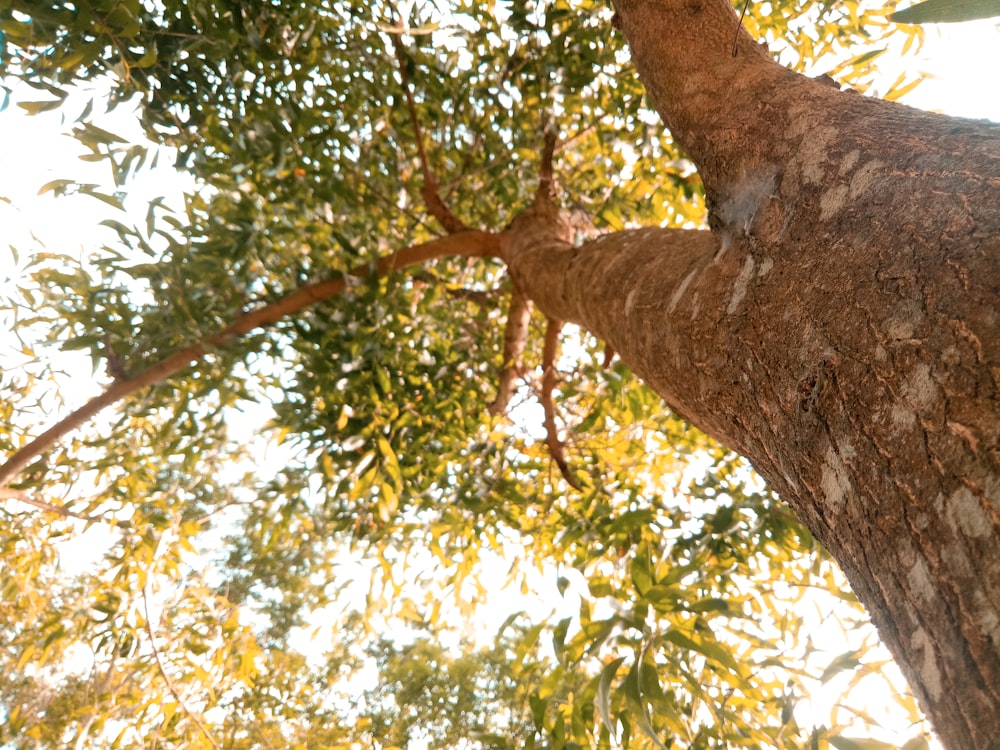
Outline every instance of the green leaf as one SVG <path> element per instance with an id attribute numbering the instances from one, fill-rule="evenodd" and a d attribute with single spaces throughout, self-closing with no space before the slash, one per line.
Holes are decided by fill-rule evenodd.
<path id="1" fill-rule="evenodd" d="M 851 650 L 841 654 L 834 658 L 824 670 L 819 679 L 821 683 L 825 683 L 840 672 L 848 670 L 856 670 L 861 664 L 860 657 L 862 653 L 860 650 Z"/>
<path id="2" fill-rule="evenodd" d="M 651 721 L 648 708 L 640 687 L 640 679 L 641 657 L 632 666 L 623 684 L 624 690 L 632 708 L 632 715 L 636 720 L 640 728 L 654 743 L 660 750 L 667 750 L 667 746 L 660 739 Z"/>
<path id="3" fill-rule="evenodd" d="M 621 664 L 625 661 L 625 657 L 619 657 L 605 666 L 602 670 L 600 675 L 595 703 L 604 725 L 613 736 L 617 734 L 616 727 L 612 720 L 610 709 L 611 684 Z"/>
<path id="4" fill-rule="evenodd" d="M 43 112 L 55 110 L 59 108 L 63 102 L 62 100 L 51 100 L 47 101 L 17 102 L 17 105 L 32 115 L 36 115 Z"/>
<path id="5" fill-rule="evenodd" d="M 80 185 L 79 192 L 97 199 L 115 208 L 124 212 L 125 210 L 121 197 L 117 195 L 108 194 L 100 191 L 93 185 Z"/>
<path id="6" fill-rule="evenodd" d="M 870 739 L 849 738 L 842 736 L 832 736 L 827 739 L 838 750 L 894 750 L 897 746 L 892 744 Z"/>
<path id="7" fill-rule="evenodd" d="M 702 633 L 693 633 L 689 636 L 676 629 L 672 629 L 662 637 L 666 640 L 682 648 L 698 652 L 718 664 L 727 668 L 736 675 L 742 676 L 742 671 L 735 657 L 719 643 L 714 641 L 708 641 Z"/>
<path id="8" fill-rule="evenodd" d="M 1000 0 L 924 0 L 926 1 L 888 15 L 888 19 L 893 22 L 918 24 L 922 23 L 959 22 L 1000 16 Z"/>

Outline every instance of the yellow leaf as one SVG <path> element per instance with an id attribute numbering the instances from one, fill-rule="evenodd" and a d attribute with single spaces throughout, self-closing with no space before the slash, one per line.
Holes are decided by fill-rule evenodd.
<path id="1" fill-rule="evenodd" d="M 19 658 L 16 667 L 16 671 L 21 671 L 34 654 L 36 649 L 35 645 L 32 644 L 26 647 Z"/>

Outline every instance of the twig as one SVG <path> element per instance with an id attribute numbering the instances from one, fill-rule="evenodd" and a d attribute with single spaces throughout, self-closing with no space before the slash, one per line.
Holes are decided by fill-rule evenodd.
<path id="1" fill-rule="evenodd" d="M 444 292 L 449 296 L 455 299 L 461 299 L 470 302 L 475 305 L 481 310 L 492 309 L 494 305 L 494 299 L 496 295 L 496 290 L 487 290 L 487 291 L 464 288 L 453 288 L 445 287 Z"/>
<path id="2" fill-rule="evenodd" d="M 546 444 L 563 477 L 574 489 L 581 490 L 581 486 L 570 472 L 564 453 L 564 447 L 559 438 L 556 423 L 556 410 L 552 395 L 557 379 L 557 373 L 555 363 L 559 346 L 559 336 L 563 325 L 562 321 L 549 319 L 543 349 L 543 374 L 540 400 L 544 410 L 544 423 L 546 430 Z"/>
<path id="3" fill-rule="evenodd" d="M 508 305 L 508 312 L 504 335 L 503 358 L 503 366 L 500 373 L 496 399 L 488 407 L 491 414 L 497 415 L 504 414 L 515 390 L 515 380 L 524 373 L 522 357 L 525 347 L 532 306 L 530 301 L 515 286 L 512 291 Z"/>
<path id="4" fill-rule="evenodd" d="M 593 123 L 583 127 L 575 133 L 558 143 L 555 150 L 557 153 L 562 151 L 568 147 L 574 142 L 587 134 L 591 131 L 595 130 L 597 126 Z"/>
<path id="5" fill-rule="evenodd" d="M 429 211 L 450 234 L 469 230 L 469 227 L 456 217 L 442 200 L 439 193 L 439 183 L 429 163 L 423 142 L 423 135 L 420 127 L 410 81 L 406 69 L 407 65 L 406 54 L 399 34 L 390 33 L 398 63 L 401 80 L 416 144 L 423 178 L 421 193 Z"/>
<path id="6" fill-rule="evenodd" d="M 275 302 L 237 317 L 233 323 L 126 379 L 113 382 L 104 392 L 61 420 L 16 452 L 0 468 L 0 487 L 6 486 L 13 477 L 67 434 L 84 424 L 101 411 L 128 396 L 172 376 L 193 363 L 204 359 L 211 349 L 226 346 L 238 337 L 255 329 L 270 325 L 309 306 L 342 294 L 349 286 L 348 278 L 362 279 L 371 275 L 381 277 L 392 271 L 445 256 L 478 257 L 500 257 L 499 236 L 481 231 L 471 231 L 451 235 L 406 248 L 380 259 L 373 268 L 367 264 L 351 269 L 340 278 L 327 280 L 300 288 Z"/>
<path id="7" fill-rule="evenodd" d="M 750 3 L 750 0 L 746 0 L 739 18 L 739 24 L 735 35 L 734 36 L 732 51 L 732 57 L 737 57 L 738 51 L 738 45 L 739 31 L 743 28 L 742 24 L 746 13 Z"/>
<path id="8" fill-rule="evenodd" d="M 105 333 L 102 339 L 102 344 L 106 361 L 107 372 L 114 380 L 127 379 L 127 372 L 123 361 L 114 349 L 111 342 L 109 334 Z"/>
<path id="9" fill-rule="evenodd" d="M 147 592 L 147 584 L 142 586 L 142 594 L 145 617 L 145 628 L 149 637 L 151 649 L 160 675 L 166 684 L 169 691 L 183 711 L 191 718 L 214 749 L 219 750 L 220 746 L 214 737 L 200 719 L 188 707 L 164 669 L 150 620 Z"/>
<path id="10" fill-rule="evenodd" d="M 108 523 L 107 519 L 99 516 L 93 516 L 72 511 L 68 509 L 31 496 L 31 494 L 25 491 L 0 487 L 0 499 L 11 499 L 60 516 L 64 518 L 73 518 L 85 521 L 89 523 Z M 131 524 L 126 521 L 113 521 L 112 525 L 124 530 L 132 528 Z"/>

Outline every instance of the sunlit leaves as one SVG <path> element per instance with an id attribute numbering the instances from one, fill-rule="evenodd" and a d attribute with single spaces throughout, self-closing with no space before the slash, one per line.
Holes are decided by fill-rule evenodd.
<path id="1" fill-rule="evenodd" d="M 416 274 L 355 279 L 347 294 L 211 351 L 200 364 L 143 392 L 39 461 L 15 489 L 31 496 L 4 499 L 0 562 L 3 567 L 3 743 L 208 748 L 211 736 L 231 747 L 400 746 L 423 739 L 438 747 L 841 747 L 850 733 L 835 716 L 824 726 L 797 726 L 789 716 L 792 689 L 869 677 L 881 667 L 859 644 L 843 656 L 818 653 L 797 604 L 853 600 L 828 560 L 744 464 L 675 417 L 591 336 L 566 331 L 557 392 L 568 457 L 585 490 L 568 493 L 536 429 L 541 325 L 533 327 L 508 418 L 489 414 L 501 360 L 501 313 L 510 283 L 496 264 L 440 261 Z M 35 247 L 19 264 L 3 308 L 19 338 L 18 369 L 4 367 L 0 446 L 9 453 L 37 432 L 51 403 L 53 349 L 90 355 L 76 379 L 97 386 L 139 372 L 263 303 L 439 233 L 424 211 L 422 169 L 390 35 L 398 33 L 428 159 L 450 209 L 472 226 L 499 230 L 533 198 L 542 133 L 550 123 L 559 131 L 555 174 L 579 235 L 641 223 L 680 225 L 704 218 L 700 179 L 651 112 L 603 1 L 412 3 L 93 0 L 73 3 L 0 2 L 4 70 L 35 90 L 17 100 L 27 112 L 63 107 L 72 83 L 98 83 L 112 93 L 80 113 L 72 132 L 89 162 L 107 165 L 111 186 L 53 176 L 39 192 L 88 199 L 108 241 L 76 257 Z M 883 51 L 887 23 L 856 3 L 754 5 L 747 23 L 797 63 L 830 66 L 843 81 L 862 80 Z M 158 196 L 135 212 L 129 186 L 165 152 L 198 181 L 181 205 Z M 134 142 L 102 117 L 122 101 L 134 102 L 151 143 Z M 523 610 L 495 636 L 479 625 L 490 606 Z M 63 537 L 93 551 L 57 554 Z"/>

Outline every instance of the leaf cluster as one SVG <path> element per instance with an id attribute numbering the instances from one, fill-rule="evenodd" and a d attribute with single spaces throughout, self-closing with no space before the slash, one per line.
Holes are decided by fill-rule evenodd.
<path id="1" fill-rule="evenodd" d="M 495 262 L 441 259 L 411 276 L 351 278 L 347 293 L 209 352 L 197 365 L 140 393 L 48 453 L 3 501 L 0 558 L 4 582 L 0 741 L 15 747 L 97 745 L 112 747 L 391 747 L 426 740 L 438 747 L 843 747 L 844 714 L 798 726 L 793 702 L 845 667 L 860 675 L 878 671 L 862 645 L 839 661 L 809 641 L 801 603 L 851 597 L 831 564 L 745 465 L 676 418 L 619 363 L 604 364 L 600 341 L 566 330 L 557 388 L 564 440 L 582 489 L 571 494 L 545 449 L 531 387 L 541 378 L 542 325 L 532 326 L 509 418 L 489 413 L 503 356 L 501 310 L 511 284 Z M 427 3 L 230 0 L 84 0 L 67 4 L 0 0 L 4 85 L 42 92 L 42 101 L 18 101 L 28 113 L 64 108 L 69 88 L 90 85 L 108 93 L 80 113 L 73 132 L 90 159 L 110 165 L 111 187 L 59 178 L 42 187 L 69 200 L 97 199 L 108 241 L 76 259 L 35 247 L 19 267 L 3 310 L 20 337 L 17 373 L 5 366 L 0 448 L 18 449 L 66 382 L 56 361 L 85 351 L 98 384 L 130 377 L 254 309 L 318 279 L 335 277 L 438 232 L 424 210 L 422 148 L 450 208 L 471 226 L 499 230 L 529 203 L 536 191 L 538 151 L 550 123 L 560 134 L 555 166 L 563 201 L 582 217 L 578 234 L 642 223 L 684 226 L 704 217 L 699 178 L 652 114 L 604 3 L 587 0 Z M 785 44 L 800 64 L 817 63 L 873 29 L 873 16 L 853 2 L 810 6 L 781 2 L 753 9 L 751 29 Z M 197 181 L 182 202 L 155 198 L 137 215 L 128 204 L 130 180 L 168 158 Z M 150 142 L 121 137 L 106 111 L 132 105 Z M 501 606 L 506 622 L 484 642 L 479 625 L 490 606 Z M 423 139 L 417 144 L 403 82 L 408 80 Z M 486 583 L 498 565 L 510 569 L 495 585 Z M 844 69 L 863 69 L 866 51 Z M 860 617 L 849 600 L 841 617 Z"/>

